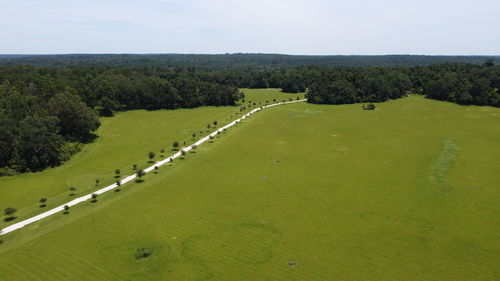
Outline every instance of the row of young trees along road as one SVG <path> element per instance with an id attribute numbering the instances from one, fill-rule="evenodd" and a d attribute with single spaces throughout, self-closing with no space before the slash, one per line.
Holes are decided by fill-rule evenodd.
<path id="1" fill-rule="evenodd" d="M 234 106 L 245 97 L 237 88 L 279 88 L 292 93 L 306 92 L 309 103 L 335 104 L 380 102 L 403 97 L 409 93 L 424 94 L 429 98 L 444 100 L 466 105 L 470 104 L 500 107 L 500 67 L 494 65 L 492 61 L 488 61 L 483 65 L 461 63 L 406 67 L 382 67 L 342 68 L 322 66 L 303 66 L 290 68 L 250 70 L 236 66 L 230 69 L 210 69 L 155 67 L 114 67 L 110 66 L 92 67 L 38 67 L 13 65 L 0 67 L 0 176 L 29 171 L 36 171 L 61 164 L 78 151 L 83 143 L 91 142 L 96 136 L 92 134 L 100 125 L 99 116 L 111 116 L 117 111 L 139 109 L 155 110 L 161 109 L 189 108 L 209 105 L 216 106 Z"/>

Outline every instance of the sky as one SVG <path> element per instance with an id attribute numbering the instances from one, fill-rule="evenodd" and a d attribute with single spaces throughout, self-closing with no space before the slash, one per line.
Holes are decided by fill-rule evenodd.
<path id="1" fill-rule="evenodd" d="M 116 53 L 200 53 L 204 54 L 237 53 L 270 53 L 316 55 L 370 55 L 393 54 L 458 55 L 500 55 L 500 0 L 244 0 L 30 0 L 0 0 L 0 54 Z"/>

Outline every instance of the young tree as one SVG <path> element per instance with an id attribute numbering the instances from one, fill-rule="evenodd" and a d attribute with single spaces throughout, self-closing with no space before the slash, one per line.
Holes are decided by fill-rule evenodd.
<path id="1" fill-rule="evenodd" d="M 145 174 L 144 170 L 139 170 L 136 174 L 139 179 L 141 179 Z"/>
<path id="2" fill-rule="evenodd" d="M 69 205 L 65 205 L 64 208 L 65 211 L 64 214 L 69 214 L 69 209 L 70 209 Z"/>
<path id="3" fill-rule="evenodd" d="M 210 129 L 211 128 L 211 124 L 210 123 L 207 125 L 207 129 Z"/>
<path id="4" fill-rule="evenodd" d="M 213 121 L 214 126 L 217 127 L 218 123 L 218 121 Z"/>
<path id="5" fill-rule="evenodd" d="M 121 185 L 121 181 L 119 180 L 116 181 L 117 189 L 116 187 L 115 192 L 117 192 L 121 191 L 120 187 Z"/>
<path id="6" fill-rule="evenodd" d="M 137 164 L 133 164 L 133 170 L 137 170 L 138 166 Z"/>
<path id="7" fill-rule="evenodd" d="M 195 139 L 196 135 L 196 133 L 193 133 L 192 135 L 193 141 Z"/>
<path id="8" fill-rule="evenodd" d="M 186 153 L 183 149 L 181 152 L 181 155 L 185 156 L 186 154 Z"/>
<path id="9" fill-rule="evenodd" d="M 116 174 L 115 178 L 119 178 L 121 173 L 121 170 L 120 169 L 116 169 L 115 172 L 115 176 Z"/>
<path id="10" fill-rule="evenodd" d="M 90 202 L 97 202 L 97 200 L 98 194 L 94 193 L 92 194 L 91 195 L 92 201 Z"/>
<path id="11" fill-rule="evenodd" d="M 376 107 L 373 103 L 369 103 L 369 104 L 365 106 L 365 105 L 362 106 L 363 110 L 375 110 L 376 108 Z"/>
<path id="12" fill-rule="evenodd" d="M 6 220 L 11 220 L 15 219 L 15 218 L 14 214 L 18 211 L 16 209 L 12 207 L 9 207 L 4 209 L 4 215 L 7 216 Z"/>
<path id="13" fill-rule="evenodd" d="M 47 198 L 42 198 L 39 200 L 40 206 L 41 207 L 45 207 L 46 206 Z"/>
<path id="14" fill-rule="evenodd" d="M 154 152 L 149 152 L 148 155 L 149 159 L 152 161 L 155 157 L 156 156 Z"/>
<path id="15" fill-rule="evenodd" d="M 69 188 L 70 192 L 71 192 L 70 195 L 70 196 L 74 196 L 77 189 L 77 188 L 72 186 L 72 187 Z"/>
<path id="16" fill-rule="evenodd" d="M 172 146 L 173 146 L 173 149 L 176 150 L 178 149 L 180 145 L 178 141 L 175 141 Z"/>
<path id="17" fill-rule="evenodd" d="M 100 181 L 98 177 L 95 181 L 96 183 L 96 185 L 97 187 L 100 183 Z"/>

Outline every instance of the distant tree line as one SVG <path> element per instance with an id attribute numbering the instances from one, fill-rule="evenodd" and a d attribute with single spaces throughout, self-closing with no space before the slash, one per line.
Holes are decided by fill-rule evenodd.
<path id="1" fill-rule="evenodd" d="M 413 55 L 349 56 L 338 55 L 328 56 L 291 55 L 273 54 L 247 54 L 237 53 L 235 54 L 218 54 L 214 55 L 192 54 L 83 54 L 57 55 L 0 55 L 0 65 L 14 65 L 23 64 L 37 66 L 51 66 L 63 67 L 74 66 L 78 67 L 86 66 L 141 67 L 193 67 L 206 70 L 233 70 L 257 71 L 287 69 L 307 65 L 312 65 L 334 67 L 353 67 L 386 66 L 392 67 L 405 66 L 423 66 L 450 62 L 457 63 L 468 63 L 481 64 L 488 59 L 492 59 L 498 64 L 500 60 L 500 56 L 435 56 Z"/>
<path id="2" fill-rule="evenodd" d="M 402 97 L 409 93 L 425 94 L 429 98 L 464 104 L 487 105 L 500 107 L 500 66 L 496 66 L 492 59 L 482 65 L 459 63 L 406 67 L 357 67 L 343 68 L 315 65 L 307 65 L 278 69 L 252 70 L 243 66 L 232 69 L 200 69 L 193 67 L 166 67 L 160 66 L 138 67 L 117 67 L 113 66 L 91 67 L 84 66 L 64 67 L 38 67 L 22 65 L 0 66 L 0 175 L 18 172 L 42 170 L 47 167 L 59 165 L 80 149 L 80 143 L 92 141 L 94 132 L 100 125 L 98 115 L 111 116 L 116 111 L 138 109 L 156 110 L 163 109 L 188 108 L 209 105 L 217 106 L 234 105 L 245 96 L 237 88 L 278 88 L 291 93 L 306 92 L 309 103 L 336 104 L 381 102 Z"/>

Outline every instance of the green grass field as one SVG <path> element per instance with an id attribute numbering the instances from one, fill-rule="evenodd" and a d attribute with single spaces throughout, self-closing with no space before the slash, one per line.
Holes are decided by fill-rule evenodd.
<path id="1" fill-rule="evenodd" d="M 258 114 L 173 164 L 145 177 L 145 182 L 124 185 L 122 192 L 105 194 L 95 203 L 84 203 L 72 209 L 69 215 L 56 215 L 3 237 L 4 243 L 0 245 L 0 280 L 454 280 L 498 280 L 500 276 L 500 208 L 498 183 L 500 179 L 500 110 L 487 107 L 466 107 L 412 96 L 404 99 L 378 104 L 376 111 L 363 111 L 360 104 L 338 106 L 297 104 L 275 107 Z M 13 177 L 10 185 L 11 199 L 26 194 L 15 182 L 47 175 L 62 170 L 100 162 L 107 175 L 120 166 L 125 170 L 132 160 L 145 162 L 149 148 L 159 150 L 165 137 L 165 149 L 175 139 L 189 139 L 191 131 L 206 127 L 206 118 L 222 120 L 236 109 L 196 109 L 207 115 L 186 113 L 185 118 L 196 120 L 190 126 L 164 127 L 157 143 L 142 143 L 134 148 L 139 140 L 146 141 L 132 132 L 108 144 L 105 136 L 66 164 L 43 173 Z M 129 112 L 104 122 L 100 135 L 111 136 L 148 116 L 176 115 L 183 111 Z M 247 99 L 265 98 L 264 91 L 246 90 Z M 121 159 L 116 152 L 128 149 L 136 158 Z M 2 196 L 7 182 L 0 181 Z M 88 163 L 78 157 L 93 158 Z M 267 89 L 270 95 L 283 95 Z M 89 153 L 91 148 L 103 153 Z M 209 118 L 206 110 L 213 110 Z"/>
<path id="2" fill-rule="evenodd" d="M 134 173 L 132 165 L 137 164 L 139 168 L 149 167 L 147 153 L 153 151 L 159 158 L 161 149 L 165 149 L 165 156 L 172 154 L 171 148 L 173 141 L 189 144 L 193 142 L 192 134 L 196 133 L 198 138 L 207 134 L 207 123 L 217 120 L 220 125 L 228 123 L 238 117 L 239 107 L 204 107 L 195 109 L 168 110 L 147 112 L 142 110 L 120 113 L 114 118 L 103 118 L 101 127 L 97 133 L 99 137 L 94 143 L 85 146 L 83 150 L 64 165 L 37 173 L 29 173 L 12 177 L 0 177 L 0 206 L 2 210 L 7 207 L 15 207 L 18 211 L 18 221 L 35 215 L 46 209 L 63 204 L 71 199 L 70 194 L 74 193 L 75 197 L 89 193 L 112 183 L 116 180 L 114 171 L 119 168 L 123 175 L 129 175 Z M 273 89 L 267 90 L 251 91 L 243 89 L 248 94 L 244 105 L 247 109 L 256 107 L 260 103 L 264 104 L 267 99 L 287 99 L 302 95 L 285 94 Z M 48 206 L 43 209 L 39 208 L 39 198 L 48 198 Z M 0 229 L 16 221 L 6 223 L 1 219 Z M 77 192 L 69 192 L 70 186 L 77 187 Z M 252 101 L 252 106 L 248 107 L 248 101 Z M 99 179 L 99 185 L 96 185 L 96 179 Z M 253 102 L 257 103 L 254 107 Z"/>

